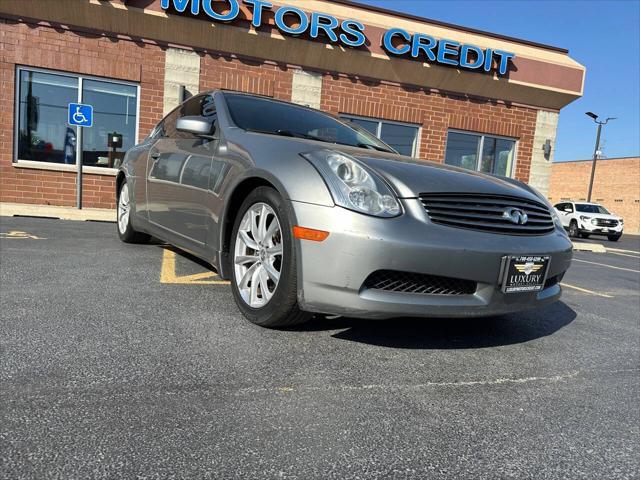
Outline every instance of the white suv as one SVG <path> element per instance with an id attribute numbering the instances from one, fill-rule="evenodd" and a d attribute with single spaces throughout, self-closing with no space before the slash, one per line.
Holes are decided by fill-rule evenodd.
<path id="1" fill-rule="evenodd" d="M 567 229 L 570 237 L 578 237 L 587 238 L 591 235 L 602 235 L 607 236 L 610 241 L 617 241 L 622 235 L 624 226 L 622 218 L 612 214 L 602 206 L 594 203 L 568 201 L 561 203 L 555 205 L 556 211 L 565 229 Z"/>

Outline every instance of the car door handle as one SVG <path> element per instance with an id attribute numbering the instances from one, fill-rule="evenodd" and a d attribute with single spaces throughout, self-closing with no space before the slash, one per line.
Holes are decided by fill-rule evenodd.
<path id="1" fill-rule="evenodd" d="M 151 153 L 151 155 L 150 155 L 153 160 L 158 160 L 160 156 L 160 153 L 158 152 L 153 152 L 155 153 Z"/>

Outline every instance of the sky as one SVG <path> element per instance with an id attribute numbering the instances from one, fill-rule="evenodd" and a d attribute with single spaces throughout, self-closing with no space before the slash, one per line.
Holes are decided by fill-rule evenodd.
<path id="1" fill-rule="evenodd" d="M 584 96 L 563 108 L 560 113 L 554 161 L 566 161 L 592 158 L 596 134 L 596 124 L 584 113 L 591 110 L 602 118 L 618 117 L 603 128 L 601 143 L 602 154 L 608 158 L 640 155 L 640 0 L 441 0 L 357 0 L 358 2 L 413 14 L 432 19 L 561 47 L 569 50 L 569 55 L 587 68 Z"/>

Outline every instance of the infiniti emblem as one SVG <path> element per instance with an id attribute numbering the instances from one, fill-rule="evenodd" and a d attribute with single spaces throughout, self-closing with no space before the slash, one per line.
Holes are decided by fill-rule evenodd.
<path id="1" fill-rule="evenodd" d="M 503 217 L 508 220 L 515 224 L 521 225 L 525 225 L 528 220 L 528 215 L 520 209 L 514 208 L 508 208 L 503 213 Z"/>

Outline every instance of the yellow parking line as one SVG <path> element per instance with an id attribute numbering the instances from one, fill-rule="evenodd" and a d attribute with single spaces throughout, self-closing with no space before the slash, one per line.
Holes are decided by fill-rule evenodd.
<path id="1" fill-rule="evenodd" d="M 218 275 L 213 272 L 203 272 L 195 274 L 183 276 L 178 276 L 176 273 L 176 255 L 174 251 L 164 248 L 162 262 L 160 277 L 160 283 L 169 284 L 209 285 L 222 284 L 227 285 L 231 282 L 221 280 L 220 281 Z M 214 278 L 218 278 L 218 280 L 213 280 Z"/>
<path id="2" fill-rule="evenodd" d="M 21 231 L 10 231 L 8 232 L 0 232 L 0 238 L 5 239 L 36 239 L 34 240 L 42 239 L 46 239 L 44 238 Z"/>
<path id="3" fill-rule="evenodd" d="M 580 287 L 564 283 L 561 283 L 561 286 L 576 290 L 585 293 L 589 294 L 606 298 L 614 298 L 614 297 L 610 295 L 597 292 Z"/>
<path id="4" fill-rule="evenodd" d="M 614 269 L 633 272 L 634 273 L 640 273 L 640 270 L 637 270 L 620 267 L 613 266 L 611 265 L 588 261 L 574 258 L 573 261 L 602 266 Z"/>

